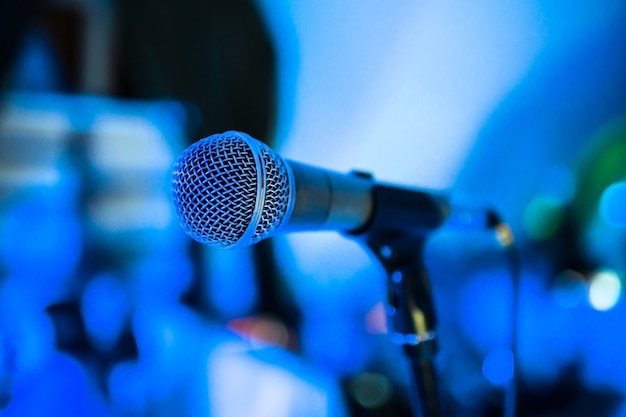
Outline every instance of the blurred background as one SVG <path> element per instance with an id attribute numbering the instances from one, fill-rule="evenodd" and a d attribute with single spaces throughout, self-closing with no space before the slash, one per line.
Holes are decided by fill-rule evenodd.
<path id="1" fill-rule="evenodd" d="M 494 235 L 444 226 L 430 237 L 425 253 L 439 324 L 440 349 L 436 359 L 443 397 L 449 416 L 500 416 L 506 409 L 503 393 L 516 375 L 519 416 L 626 416 L 625 306 L 621 296 L 626 272 L 626 3 L 619 1 L 419 1 L 301 2 L 290 0 L 4 0 L 0 5 L 0 416 L 409 416 L 408 366 L 399 346 L 393 343 L 385 318 L 386 277 L 373 256 L 356 242 L 335 233 L 302 233 L 276 237 L 250 248 L 222 251 L 200 246 L 182 234 L 170 202 L 170 170 L 177 156 L 188 145 L 207 135 L 231 129 L 243 131 L 269 144 L 290 159 L 345 172 L 355 168 L 373 173 L 378 180 L 447 193 L 458 204 L 496 209 L 514 231 L 521 273 L 513 274 Z"/>

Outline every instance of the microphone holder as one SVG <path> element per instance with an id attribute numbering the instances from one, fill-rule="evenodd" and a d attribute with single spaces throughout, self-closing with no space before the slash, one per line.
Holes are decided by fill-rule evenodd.
<path id="1" fill-rule="evenodd" d="M 386 272 L 388 284 L 388 302 L 387 313 L 391 328 L 391 339 L 401 346 L 410 366 L 411 386 L 410 401 L 414 417 L 443 417 L 444 413 L 439 391 L 435 361 L 437 350 L 437 319 L 427 271 L 424 261 L 424 244 L 429 234 L 445 223 L 467 230 L 494 230 L 504 249 L 512 245 L 512 236 L 507 226 L 501 222 L 495 213 L 486 211 L 453 212 L 445 199 L 431 194 L 377 184 L 373 187 L 374 211 L 372 218 L 365 227 L 350 234 L 361 240 L 374 254 Z M 515 410 L 513 394 L 512 399 L 510 410 Z"/>
<path id="2" fill-rule="evenodd" d="M 409 361 L 411 381 L 410 389 L 415 395 L 409 395 L 414 417 L 438 417 L 442 416 L 434 359 L 437 352 L 436 316 L 429 286 L 429 279 L 422 258 L 424 239 L 407 236 L 370 234 L 365 242 L 381 263 L 387 273 L 388 285 L 388 301 L 387 312 L 392 329 L 391 338 L 396 343 L 402 345 L 403 352 Z"/>
<path id="3" fill-rule="evenodd" d="M 411 384 L 410 402 L 414 417 L 442 417 L 442 413 L 434 361 L 437 350 L 437 336 L 436 332 L 437 320 L 428 277 L 423 257 L 424 244 L 429 232 L 441 225 L 445 220 L 445 216 L 435 214 L 443 211 L 439 209 L 441 202 L 431 195 L 375 184 L 373 191 L 375 212 L 372 219 L 365 228 L 355 233 L 373 253 L 382 265 L 387 275 L 388 302 L 387 313 L 391 326 L 391 338 L 396 343 L 402 345 L 403 352 L 410 364 Z"/>

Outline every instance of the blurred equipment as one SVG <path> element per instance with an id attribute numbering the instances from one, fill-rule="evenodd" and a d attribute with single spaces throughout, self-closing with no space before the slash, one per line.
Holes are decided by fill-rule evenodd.
<path id="1" fill-rule="evenodd" d="M 623 2 L 610 13 L 603 14 L 603 22 L 589 31 L 581 31 L 567 43 L 551 45 L 535 63 L 526 76 L 504 99 L 477 135 L 477 143 L 468 157 L 454 188 L 456 194 L 489 202 L 511 222 L 521 249 L 522 265 L 519 317 L 520 327 L 518 370 L 520 374 L 519 415 L 598 416 L 624 415 L 626 409 L 625 370 L 622 358 L 626 340 L 623 335 L 626 306 L 623 295 L 626 253 L 626 231 L 616 214 L 626 212 L 626 206 L 620 192 L 626 173 L 626 131 L 624 123 L 626 112 L 626 31 L 623 23 L 626 10 Z M 484 345 L 459 338 L 458 344 L 471 345 L 484 356 L 488 351 Z M 581 329 L 592 329 L 593 337 Z"/>
<path id="2" fill-rule="evenodd" d="M 4 96 L 1 107 L 0 128 L 0 305 L 4 316 L 0 328 L 0 344 L 4 346 L 2 362 L 5 376 L 11 380 L 7 415 L 33 415 L 42 414 L 24 397 L 37 387 L 27 379 L 42 372 L 54 357 L 79 361 L 72 364 L 88 382 L 67 381 L 68 389 L 81 383 L 95 399 L 116 389 L 108 383 L 109 374 L 119 362 L 134 361 L 147 355 L 145 349 L 136 350 L 135 333 L 142 328 L 131 329 L 132 318 L 138 304 L 175 302 L 191 279 L 189 262 L 182 236 L 174 226 L 166 179 L 174 156 L 181 149 L 185 116 L 181 107 L 173 102 L 132 102 L 86 96 L 14 92 Z M 39 380 L 43 389 L 70 365 L 65 364 Z M 58 393 L 60 400 L 54 403 L 36 402 L 61 412 L 67 405 L 62 399 L 65 393 Z M 86 400 L 84 414 L 98 413 L 97 401 Z M 16 336 L 30 328 L 40 335 L 31 340 Z M 116 403 L 113 407 L 123 410 L 125 405 Z"/>
<path id="3" fill-rule="evenodd" d="M 274 55 L 261 20 L 251 0 L 174 1 L 8 0 L 0 4 L 0 77 L 3 93 L 0 111 L 0 407 L 3 416 L 70 415 L 205 415 L 344 416 L 338 381 L 306 365 L 287 349 L 297 347 L 298 311 L 285 292 L 273 264 L 273 247 L 262 244 L 231 256 L 219 256 L 186 239 L 172 219 L 168 181 L 170 166 L 190 132 L 239 127 L 269 138 L 273 122 Z M 244 405 L 239 401 L 242 391 L 250 399 Z"/>

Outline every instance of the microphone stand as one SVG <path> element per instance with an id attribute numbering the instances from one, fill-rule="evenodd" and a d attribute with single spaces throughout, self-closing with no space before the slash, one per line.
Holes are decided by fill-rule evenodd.
<path id="1" fill-rule="evenodd" d="M 391 337 L 393 341 L 402 346 L 403 352 L 410 363 L 411 387 L 410 399 L 413 417 L 439 417 L 443 416 L 434 361 L 437 350 L 436 317 L 428 276 L 423 260 L 423 251 L 425 240 L 429 233 L 445 221 L 444 211 L 440 210 L 441 201 L 429 195 L 376 184 L 373 190 L 375 205 L 375 212 L 372 220 L 361 232 L 352 233 L 362 238 L 363 242 L 373 253 L 382 265 L 387 275 L 388 300 L 387 313 L 392 329 Z"/>
<path id="2" fill-rule="evenodd" d="M 428 277 L 423 262 L 422 252 L 424 239 L 420 239 L 373 235 L 366 242 L 383 266 L 387 274 L 388 288 L 388 301 L 387 312 L 393 332 L 391 338 L 396 343 L 402 345 L 403 351 L 409 362 L 411 374 L 411 389 L 417 396 L 410 395 L 413 417 L 442 417 L 434 360 L 437 349 L 437 336 L 435 331 L 437 322 L 430 291 Z"/>
<path id="3" fill-rule="evenodd" d="M 424 244 L 429 234 L 445 222 L 466 230 L 493 230 L 502 247 L 508 250 L 512 244 L 510 229 L 492 212 L 452 212 L 446 199 L 429 194 L 377 184 L 373 187 L 374 213 L 371 220 L 363 229 L 350 233 L 360 239 L 372 251 L 386 272 L 388 285 L 388 317 L 392 327 L 391 337 L 393 341 L 402 346 L 403 352 L 410 364 L 411 392 L 417 395 L 410 395 L 413 417 L 443 417 L 444 412 L 440 396 L 434 360 L 437 352 L 437 319 L 423 256 Z M 511 393 L 507 397 L 508 405 L 505 414 L 515 413 L 515 378 L 511 385 Z M 516 276 L 516 268 L 512 266 L 512 276 Z"/>

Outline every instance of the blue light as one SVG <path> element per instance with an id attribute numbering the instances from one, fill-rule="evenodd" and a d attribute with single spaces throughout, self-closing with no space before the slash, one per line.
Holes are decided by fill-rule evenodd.
<path id="1" fill-rule="evenodd" d="M 63 291 L 69 282 L 82 254 L 82 232 L 78 216 L 68 204 L 72 196 L 62 192 L 45 192 L 41 190 L 25 196 L 6 206 L 0 226 L 0 259 L 11 275 L 35 284 L 28 289 L 29 293 L 35 293 L 48 300 Z"/>
<path id="2" fill-rule="evenodd" d="M 91 380 L 83 367 L 75 360 L 65 355 L 55 354 L 39 368 L 26 373 L 18 374 L 15 380 L 12 400 L 2 413 L 2 417 L 34 417 L 46 415 L 55 416 L 84 416 L 103 417 L 107 415 L 105 403 L 103 399 L 96 389 L 96 384 Z"/>
<path id="3" fill-rule="evenodd" d="M 365 332 L 360 333 L 354 318 L 341 317 L 337 315 L 332 317 L 324 317 L 320 314 L 315 317 L 310 317 L 304 320 L 302 331 L 302 344 L 305 355 L 319 364 L 322 368 L 330 370 L 340 375 L 353 374 L 363 370 L 372 353 L 373 346 L 367 341 Z"/>
<path id="4" fill-rule="evenodd" d="M 162 251 L 151 254 L 151 255 L 137 261 L 132 267 L 133 283 L 137 287 L 139 297 L 144 300 L 156 301 L 160 302 L 165 301 L 169 302 L 177 300 L 181 296 L 191 283 L 193 276 L 193 267 L 189 258 L 185 255 L 171 248 L 166 248 Z"/>
<path id="5" fill-rule="evenodd" d="M 50 91 L 62 89 L 62 75 L 58 63 L 50 45 L 49 41 L 41 31 L 30 31 L 25 37 L 23 43 L 22 50 L 13 67 L 14 68 L 10 75 L 9 82 L 12 89 L 16 89 L 32 91 Z"/>
<path id="6" fill-rule="evenodd" d="M 513 354 L 509 349 L 498 348 L 491 351 L 484 360 L 482 370 L 484 377 L 490 382 L 495 385 L 502 385 L 508 382 L 514 376 L 514 365 Z"/>
<path id="7" fill-rule="evenodd" d="M 248 247 L 226 251 L 205 248 L 206 260 L 206 268 L 208 272 L 207 281 L 207 298 L 211 304 L 222 316 L 227 318 L 240 317 L 250 314 L 257 300 L 256 274 L 252 256 L 252 249 Z"/>
<path id="8" fill-rule="evenodd" d="M 464 333 L 471 336 L 473 341 L 485 351 L 491 347 L 510 342 L 512 327 L 511 323 L 514 315 L 511 305 L 513 297 L 511 283 L 500 270 L 492 270 L 473 275 L 467 282 L 463 288 L 463 297 L 457 308 L 457 313 L 462 320 Z"/>
<path id="9" fill-rule="evenodd" d="M 554 281 L 552 292 L 552 297 L 554 301 L 558 306 L 566 308 L 574 307 L 580 303 L 586 297 L 587 289 L 584 276 L 578 272 L 571 270 L 565 270 L 558 274 Z"/>
<path id="10" fill-rule="evenodd" d="M 600 202 L 600 213 L 603 219 L 610 224 L 617 226 L 626 226 L 626 182 L 618 182 L 609 186 L 603 193 Z"/>
<path id="11" fill-rule="evenodd" d="M 87 331 L 92 340 L 100 349 L 105 350 L 113 348 L 119 337 L 128 314 L 130 310 L 129 297 L 127 290 L 118 279 L 114 276 L 103 274 L 92 279 L 87 285 L 83 293 L 81 305 L 82 312 Z"/>
<path id="12" fill-rule="evenodd" d="M 130 414 L 131 415 L 145 415 L 147 406 L 147 390 L 149 383 L 146 378 L 142 378 L 141 372 L 137 365 L 129 362 L 123 362 L 118 364 L 112 369 L 108 379 L 108 387 L 114 407 L 122 415 Z"/>

